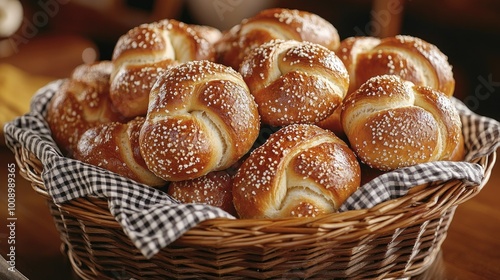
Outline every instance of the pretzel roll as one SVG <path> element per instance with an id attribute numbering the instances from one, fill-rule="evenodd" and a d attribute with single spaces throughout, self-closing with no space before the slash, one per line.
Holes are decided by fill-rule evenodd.
<path id="1" fill-rule="evenodd" d="M 349 92 L 354 91 L 371 77 L 387 74 L 390 75 L 397 75 L 420 86 L 428 86 L 443 93 L 447 96 L 452 96 L 454 92 L 455 82 L 452 70 L 447 57 L 434 45 L 419 38 L 403 35 L 380 39 L 372 37 L 351 37 L 343 40 L 339 48 L 338 55 L 345 65 L 349 73 L 351 83 L 350 84 Z"/>
<path id="2" fill-rule="evenodd" d="M 167 59 L 162 61 L 145 64 L 125 64 L 116 72 L 111 83 L 111 88 L 110 90 L 113 103 L 120 111 L 123 115 L 131 117 L 136 116 L 142 116 L 146 114 L 149 100 L 149 93 L 157 78 L 165 73 L 171 67 L 178 64 L 173 60 Z"/>
<path id="3" fill-rule="evenodd" d="M 161 186 L 165 184 L 165 181 L 156 176 L 148 169 L 140 152 L 139 145 L 139 133 L 144 121 L 144 117 L 138 117 L 126 123 L 112 122 L 100 124 L 89 129 L 83 134 L 78 142 L 77 148 L 74 154 L 74 158 L 81 161 L 100 167 L 141 183 L 151 186 Z"/>
<path id="4" fill-rule="evenodd" d="M 295 10 L 280 8 L 272 8 L 260 12 L 251 18 L 245 19 L 239 24 L 229 30 L 224 32 L 222 37 L 216 45 L 217 58 L 217 62 L 230 66 L 238 70 L 241 62 L 248 51 L 264 43 L 277 39 L 303 41 L 307 41 L 319 44 L 331 50 L 335 50 L 339 47 L 340 41 L 337 29 L 329 22 L 315 14 L 304 11 Z"/>
<path id="5" fill-rule="evenodd" d="M 188 24 L 171 19 L 166 19 L 155 22 L 140 25 L 130 30 L 119 38 L 113 51 L 112 58 L 114 65 L 119 67 L 125 63 L 144 63 L 155 62 L 167 59 L 175 60 L 181 63 L 196 60 L 213 59 L 215 54 L 213 44 L 221 34 L 217 29 L 211 27 Z"/>
<path id="6" fill-rule="evenodd" d="M 333 52 L 322 46 L 314 43 L 289 40 L 274 40 L 253 49 L 243 61 L 240 70 L 242 76 L 256 100 L 263 123 L 278 126 L 282 126 L 295 123 L 315 123 L 332 114 L 334 109 L 339 106 L 347 91 L 349 83 L 348 74 L 342 62 Z"/>
<path id="7" fill-rule="evenodd" d="M 354 154 L 345 143 L 331 132 L 309 124 L 296 124 L 287 126 L 272 134 L 264 144 L 252 152 L 239 168 L 234 178 L 233 187 L 233 202 L 238 214 L 242 218 L 271 218 L 316 216 L 322 214 L 335 212 L 346 199 L 359 187 L 360 179 L 360 166 Z"/>
<path id="8" fill-rule="evenodd" d="M 149 168 L 158 176 L 168 181 L 175 181 L 193 179 L 211 172 L 227 168 L 249 151 L 258 135 L 260 122 L 256 103 L 239 73 L 228 67 L 205 60 L 188 62 L 173 68 L 160 78 L 151 91 L 151 96 L 146 121 L 141 131 L 140 140 L 141 151 Z"/>
<path id="9" fill-rule="evenodd" d="M 341 41 L 339 49 L 337 53 L 348 71 L 350 81 L 347 94 L 348 94 L 356 90 L 359 86 L 356 82 L 355 70 L 357 55 L 360 53 L 366 52 L 370 50 L 380 43 L 380 39 L 373 37 L 350 37 Z M 331 115 L 316 124 L 322 128 L 330 130 L 340 137 L 344 138 L 345 136 L 340 119 L 341 108 L 338 106 Z"/>
<path id="10" fill-rule="evenodd" d="M 201 177 L 190 180 L 170 182 L 167 193 L 182 203 L 201 203 L 211 205 L 220 208 L 234 216 L 236 212 L 233 205 L 232 186 L 233 178 L 227 171 L 213 171 Z"/>
<path id="11" fill-rule="evenodd" d="M 113 51 L 112 60 L 115 67 L 111 77 L 111 97 L 114 104 L 123 115 L 130 117 L 146 114 L 147 110 L 149 93 L 158 76 L 162 75 L 169 68 L 178 64 L 194 60 L 215 60 L 215 54 L 214 43 L 221 35 L 220 31 L 211 27 L 186 24 L 175 20 L 170 19 L 147 24 L 143 24 L 130 30 L 119 38 Z"/>
<path id="12" fill-rule="evenodd" d="M 93 64 L 77 66 L 68 80 L 63 81 L 59 88 L 52 98 L 48 106 L 46 119 L 50 129 L 54 140 L 65 154 L 71 156 L 75 149 L 81 135 L 90 127 L 103 123 L 127 120 L 116 110 L 111 101 L 109 95 L 109 81 L 112 65 L 109 61 L 104 61 Z"/>
<path id="13" fill-rule="evenodd" d="M 349 89 L 347 95 L 358 89 L 362 84 L 372 77 L 380 75 L 397 75 L 418 85 L 431 87 L 448 96 L 452 96 L 454 92 L 455 82 L 453 75 L 452 69 L 446 57 L 436 46 L 416 37 L 399 35 L 394 37 L 389 37 L 381 39 L 373 37 L 350 37 L 342 40 L 337 54 L 344 64 L 349 74 L 350 80 Z M 340 108 L 337 108 L 332 115 L 317 124 L 323 128 L 332 130 L 336 134 L 341 135 L 344 133 L 340 118 Z"/>
<path id="14" fill-rule="evenodd" d="M 382 75 L 370 79 L 357 90 L 345 99 L 342 107 L 341 118 L 344 130 L 354 151 L 362 161 L 371 167 L 386 171 L 421 163 L 440 160 L 460 160 L 463 156 L 464 148 L 461 127 L 461 120 L 457 111 L 448 97 L 441 93 L 428 87 L 418 86 L 395 75 Z"/>
<path id="15" fill-rule="evenodd" d="M 102 88 L 102 91 L 109 91 L 109 86 L 110 76 L 113 70 L 113 65 L 111 61 L 103 60 L 105 61 L 101 61 L 89 64 L 82 64 L 76 67 L 71 73 L 70 78 L 79 81 L 86 83 L 93 84 L 97 86 Z"/>

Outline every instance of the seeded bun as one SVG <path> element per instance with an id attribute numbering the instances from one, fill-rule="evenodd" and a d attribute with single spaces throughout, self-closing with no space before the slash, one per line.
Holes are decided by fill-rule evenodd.
<path id="1" fill-rule="evenodd" d="M 320 128 L 314 125 L 302 124 L 296 124 L 287 126 L 272 134 L 264 144 L 252 152 L 239 168 L 235 176 L 233 184 L 233 199 L 235 208 L 241 218 L 270 218 L 293 217 L 310 217 L 335 212 L 345 200 L 360 186 L 360 166 L 354 154 L 345 143 L 329 131 Z"/>
<path id="2" fill-rule="evenodd" d="M 250 150 L 259 134 L 260 120 L 256 104 L 240 74 L 229 67 L 205 60 L 184 63 L 173 68 L 160 78 L 151 91 L 148 112 L 140 134 L 140 149 L 150 170 L 158 176 L 168 181 L 177 181 L 193 179 L 214 171 L 226 169 L 235 163 Z"/>
<path id="3" fill-rule="evenodd" d="M 344 100 L 341 115 L 342 124 L 351 146 L 361 160 L 370 167 L 386 171 L 427 162 L 441 160 L 462 160 L 464 151 L 464 146 L 461 128 L 461 120 L 457 111 L 448 97 L 441 93 L 429 87 L 418 86 L 395 75 L 385 75 L 371 78 L 356 91 Z"/>

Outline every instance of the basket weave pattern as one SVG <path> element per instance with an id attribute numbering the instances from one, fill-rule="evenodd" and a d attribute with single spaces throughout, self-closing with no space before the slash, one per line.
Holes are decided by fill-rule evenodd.
<path id="1" fill-rule="evenodd" d="M 175 242 L 150 259 L 146 259 L 131 242 L 109 211 L 107 201 L 92 197 L 80 198 L 57 206 L 47 193 L 41 178 L 43 167 L 39 160 L 24 148 L 20 147 L 14 151 L 23 176 L 31 182 L 35 191 L 46 198 L 66 252 L 76 273 L 84 279 L 154 279 L 177 278 L 214 279 L 223 277 L 229 279 L 266 279 L 270 278 L 285 279 L 297 278 L 338 279 L 359 279 L 363 278 L 384 279 L 407 277 L 418 275 L 428 268 L 438 253 L 452 219 L 456 206 L 473 197 L 487 182 L 496 158 L 496 153 L 478 159 L 477 163 L 485 168 L 485 176 L 481 185 L 471 187 L 463 185 L 461 181 L 437 182 L 413 192 L 403 197 L 382 203 L 373 208 L 343 212 L 312 218 L 296 218 L 277 220 L 242 220 L 214 219 L 205 221 L 187 232 Z"/>

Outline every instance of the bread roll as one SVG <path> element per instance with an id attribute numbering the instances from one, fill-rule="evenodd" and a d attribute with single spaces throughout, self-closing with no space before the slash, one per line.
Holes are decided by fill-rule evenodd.
<path id="1" fill-rule="evenodd" d="M 151 91 L 149 106 L 145 123 L 140 133 L 140 143 L 141 151 L 150 170 L 158 176 L 168 181 L 176 181 L 193 179 L 204 175 L 212 171 L 222 170 L 228 168 L 249 151 L 258 135 L 260 122 L 256 104 L 240 74 L 231 68 L 205 60 L 188 62 L 173 68 L 160 78 Z"/>
<path id="2" fill-rule="evenodd" d="M 403 35 L 380 39 L 373 37 L 352 37 L 342 40 L 338 51 L 338 55 L 345 65 L 349 73 L 350 79 L 350 85 L 349 92 L 353 92 L 371 77 L 387 74 L 390 75 L 396 75 L 417 85 L 430 87 L 443 93 L 447 96 L 452 96 L 454 92 L 455 82 L 451 65 L 449 64 L 447 56 L 434 45 L 417 37 Z"/>
<path id="3" fill-rule="evenodd" d="M 214 42 L 218 40 L 221 35 L 220 31 L 212 27 L 193 25 L 170 19 L 140 25 L 130 30 L 119 38 L 113 51 L 112 60 L 115 68 L 111 77 L 111 99 L 122 114 L 128 117 L 132 117 L 146 114 L 147 110 L 149 93 L 158 76 L 162 75 L 169 68 L 178 64 L 194 60 L 215 60 Z"/>
<path id="4" fill-rule="evenodd" d="M 161 186 L 165 184 L 165 181 L 159 178 L 149 171 L 140 152 L 139 145 L 139 132 L 145 120 L 143 117 L 138 117 L 126 123 L 111 122 L 98 125 L 87 130 L 81 137 L 78 143 L 74 158 L 82 161 L 108 170 L 141 183 L 151 186 Z"/>
<path id="5" fill-rule="evenodd" d="M 273 40 L 253 49 L 242 62 L 240 69 L 242 75 L 257 103 L 262 122 L 274 126 L 282 126 L 297 123 L 315 123 L 332 114 L 334 109 L 339 106 L 347 91 L 349 83 L 348 74 L 343 64 L 334 52 L 320 45 L 308 42 L 302 42 L 290 40 Z"/>
<path id="6" fill-rule="evenodd" d="M 265 9 L 254 16 L 244 20 L 239 24 L 229 30 L 224 32 L 222 37 L 216 45 L 217 59 L 216 61 L 225 65 L 230 66 L 238 70 L 241 62 L 248 51 L 262 44 L 275 39 L 306 41 L 319 44 L 331 50 L 335 50 L 339 47 L 340 41 L 338 33 L 335 27 L 326 20 L 315 14 L 304 11 L 280 8 Z"/>
<path id="7" fill-rule="evenodd" d="M 170 182 L 167 193 L 182 203 L 201 203 L 211 205 L 220 208 L 234 216 L 237 215 L 233 205 L 232 186 L 233 178 L 227 171 L 215 171 L 209 173 L 206 175 L 191 180 Z"/>
<path id="8" fill-rule="evenodd" d="M 344 100 L 341 113 L 342 125 L 352 148 L 361 160 L 371 167 L 386 171 L 421 163 L 440 160 L 459 160 L 463 157 L 464 147 L 461 125 L 461 120 L 457 111 L 447 96 L 429 87 L 418 86 L 395 75 L 382 75 L 370 79 Z"/>
<path id="9" fill-rule="evenodd" d="M 75 80 L 89 84 L 94 84 L 98 87 L 102 87 L 99 89 L 102 91 L 108 91 L 110 85 L 109 83 L 111 74 L 113 70 L 113 65 L 111 61 L 104 60 L 89 64 L 82 64 L 76 67 L 72 72 L 70 76 L 71 79 Z"/>
<path id="10" fill-rule="evenodd" d="M 389 37 L 381 39 L 374 37 L 350 37 L 341 41 L 337 54 L 344 64 L 349 74 L 350 82 L 347 95 L 358 89 L 362 84 L 372 77 L 382 75 L 397 75 L 418 85 L 430 87 L 441 92 L 447 96 L 453 96 L 455 85 L 452 69 L 447 58 L 436 46 L 416 37 L 399 35 L 400 36 Z M 330 129 L 338 135 L 344 134 L 343 128 L 340 122 L 340 109 L 336 109 L 332 115 L 317 124 L 323 128 Z"/>
<path id="11" fill-rule="evenodd" d="M 89 65 L 82 65 L 77 67 L 68 79 L 63 82 L 52 98 L 48 106 L 46 119 L 51 130 L 52 134 L 54 140 L 66 155 L 71 156 L 75 150 L 78 142 L 82 134 L 89 128 L 99 124 L 115 121 L 126 121 L 126 118 L 119 113 L 113 105 L 109 96 L 109 79 L 112 68 L 112 64 L 108 61 L 104 61 Z"/>
<path id="12" fill-rule="evenodd" d="M 113 103 L 122 114 L 129 117 L 140 116 L 144 116 L 147 111 L 149 96 L 149 92 L 159 76 L 163 75 L 171 67 L 177 65 L 176 61 L 168 59 L 160 61 L 142 64 L 125 64 L 116 71 L 111 82 L 111 88 L 110 90 Z"/>
<path id="13" fill-rule="evenodd" d="M 345 143 L 332 133 L 314 125 L 304 124 L 295 124 L 287 126 L 272 134 L 264 144 L 252 152 L 239 168 L 234 178 L 233 187 L 233 201 L 237 212 L 241 218 L 271 218 L 316 216 L 322 214 L 335 212 L 345 200 L 359 187 L 360 179 L 360 166 L 354 154 Z"/>

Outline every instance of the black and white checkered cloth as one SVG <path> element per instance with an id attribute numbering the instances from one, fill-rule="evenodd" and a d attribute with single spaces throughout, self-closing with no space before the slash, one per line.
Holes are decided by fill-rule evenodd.
<path id="1" fill-rule="evenodd" d="M 101 197 L 108 200 L 110 212 L 122 226 L 125 232 L 144 256 L 151 257 L 161 249 L 177 239 L 185 232 L 204 220 L 216 218 L 226 218 L 233 219 L 234 217 L 220 209 L 206 205 L 180 204 L 160 190 L 147 187 L 103 169 L 64 157 L 52 139 L 50 130 L 44 118 L 48 102 L 62 81 L 55 81 L 40 90 L 33 98 L 30 113 L 16 119 L 5 126 L 6 143 L 13 150 L 15 146 L 22 145 L 37 156 L 44 165 L 42 177 L 49 194 L 57 204 L 63 203 L 75 198 L 89 196 Z M 457 108 L 462 118 L 464 136 L 468 153 L 464 162 L 436 162 L 423 164 L 401 169 L 381 175 L 363 186 L 349 198 L 341 208 L 341 211 L 368 208 L 384 201 L 405 195 L 411 187 L 431 182 L 459 179 L 467 185 L 478 185 L 483 178 L 485 172 L 479 164 L 468 163 L 476 158 L 495 152 L 500 143 L 500 122 L 475 114 L 459 101 L 454 99 Z"/>

